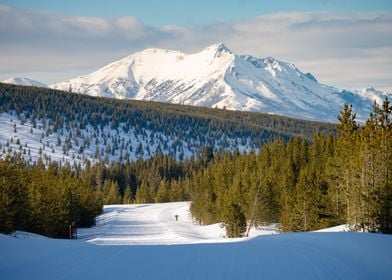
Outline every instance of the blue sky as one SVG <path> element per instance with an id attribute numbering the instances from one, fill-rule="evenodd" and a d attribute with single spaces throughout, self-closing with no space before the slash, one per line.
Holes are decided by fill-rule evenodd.
<path id="1" fill-rule="evenodd" d="M 52 0 L 0 0 L 1 3 L 17 7 L 43 11 L 52 11 L 64 14 L 80 15 L 85 16 L 101 16 L 105 17 L 134 16 L 146 24 L 154 26 L 158 26 L 168 24 L 173 24 L 187 26 L 202 25 L 206 25 L 221 21 L 234 21 L 269 13 L 284 12 L 300 12 L 319 11 L 344 12 L 392 11 L 392 0 L 224 0 L 194 0 L 190 1 L 178 0 L 67 0 L 60 1 Z"/>
<path id="2" fill-rule="evenodd" d="M 15 76 L 28 77 L 48 84 L 62 81 L 80 75 L 87 74 L 107 64 L 140 50 L 151 47 L 178 50 L 187 53 L 197 52 L 214 43 L 222 42 L 235 53 L 252 55 L 259 58 L 271 56 L 279 60 L 294 63 L 301 71 L 312 73 L 320 82 L 340 88 L 353 89 L 372 86 L 392 93 L 392 81 L 390 75 L 392 71 L 392 0 L 212 0 L 183 1 L 177 0 L 29 0 L 0 0 L 0 81 Z"/>

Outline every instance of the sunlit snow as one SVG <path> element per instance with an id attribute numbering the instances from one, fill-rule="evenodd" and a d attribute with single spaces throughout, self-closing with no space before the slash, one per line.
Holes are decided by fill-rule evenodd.
<path id="1" fill-rule="evenodd" d="M 233 242 L 217 243 L 217 241 L 239 241 L 224 238 L 222 229 L 217 225 L 203 227 L 193 223 L 188 216 L 188 202 L 180 202 L 151 205 L 114 205 L 105 207 L 105 212 L 99 219 L 97 227 L 90 230 L 79 229 L 80 237 L 84 240 L 58 240 L 21 232 L 14 234 L 15 237 L 0 234 L 0 278 L 9 280 L 16 279 L 42 280 L 51 279 L 182 279 L 389 279 L 392 274 L 392 235 L 346 232 L 294 233 L 284 234 L 271 234 L 245 239 L 241 242 Z M 204 244 L 183 244 L 186 243 L 200 243 L 205 241 L 214 243 Z M 175 221 L 175 214 L 179 214 L 179 220 Z M 92 243 L 103 244 L 108 246 L 98 246 Z M 119 246 L 109 246 L 114 243 Z M 328 229 L 332 231 L 339 229 Z"/>

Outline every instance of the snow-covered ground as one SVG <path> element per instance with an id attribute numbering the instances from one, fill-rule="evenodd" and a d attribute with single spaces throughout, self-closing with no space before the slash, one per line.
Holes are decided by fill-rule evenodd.
<path id="1" fill-rule="evenodd" d="M 49 279 L 96 279 L 262 279 L 389 279 L 392 274 L 392 236 L 388 235 L 345 232 L 343 233 L 301 233 L 260 236 L 243 242 L 206 244 L 138 246 L 98 246 L 81 241 L 48 239 L 18 239 L 10 236 L 0 235 L 0 278 L 9 280 L 16 279 L 42 280 Z"/>
<path id="2" fill-rule="evenodd" d="M 344 225 L 340 225 L 333 227 L 327 228 L 314 231 L 315 232 L 349 232 L 350 230 L 349 226 L 346 224 L 342 224 Z"/>
<path id="3" fill-rule="evenodd" d="M 79 229 L 79 237 L 90 242 L 79 240 L 64 240 L 52 239 L 24 232 L 17 232 L 10 236 L 0 234 L 0 279 L 27 279 L 31 280 L 60 279 L 230 279 L 389 279 L 392 274 L 392 235 L 344 232 L 299 233 L 258 235 L 266 232 L 252 230 L 253 238 L 232 240 L 224 238 L 224 231 L 218 225 L 202 226 L 193 223 L 189 216 L 189 202 L 135 205 L 107 205 L 103 214 L 98 219 L 97 227 L 92 229 Z M 325 231 L 337 231 L 344 230 L 345 226 L 339 226 Z M 117 245 L 123 244 L 123 246 L 97 246 L 94 244 Z M 210 244 L 185 244 L 206 242 Z M 241 240 L 245 242 L 227 242 Z M 179 215 L 177 222 L 174 215 Z M 223 244 L 218 241 L 228 241 Z"/>
<path id="4" fill-rule="evenodd" d="M 216 224 L 205 226 L 200 226 L 192 220 L 189 210 L 190 202 L 175 202 L 173 203 L 141 204 L 129 205 L 109 205 L 104 207 L 104 212 L 101 216 L 97 217 L 96 227 L 84 229 L 85 228 L 78 229 L 78 238 L 99 245 L 158 245 L 204 243 L 212 243 L 242 241 L 245 239 L 231 239 L 225 238 L 225 229 L 220 224 Z M 275 234 L 277 231 L 275 226 L 257 228 L 251 228 L 250 237 L 265 234 Z M 174 215 L 178 215 L 178 220 L 177 222 Z"/>

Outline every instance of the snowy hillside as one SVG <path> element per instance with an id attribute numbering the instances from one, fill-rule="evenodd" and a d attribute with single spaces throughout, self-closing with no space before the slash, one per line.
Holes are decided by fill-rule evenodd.
<path id="1" fill-rule="evenodd" d="M 11 78 L 1 81 L 2 83 L 20 85 L 27 86 L 46 87 L 47 87 L 47 85 L 38 81 L 27 78 L 21 77 L 15 77 Z"/>
<path id="2" fill-rule="evenodd" d="M 334 128 L 332 124 L 305 121 L 270 115 L 199 107 L 150 102 L 99 98 L 45 88 L 0 84 L 0 157 L 10 154 L 20 153 L 28 163 L 35 163 L 41 156 L 46 164 L 54 160 L 62 164 L 67 163 L 84 165 L 87 161 L 107 163 L 132 161 L 149 158 L 157 154 L 169 155 L 179 161 L 199 156 L 205 147 L 233 152 L 256 151 L 264 144 L 277 137 L 288 139 L 293 136 L 300 135 L 310 139 L 314 132 L 333 132 Z"/>
<path id="3" fill-rule="evenodd" d="M 68 162 L 71 166 L 80 164 L 83 168 L 87 161 L 91 163 L 99 162 L 110 163 L 117 161 L 122 162 L 150 158 L 159 152 L 165 155 L 171 155 L 174 159 L 182 160 L 197 155 L 205 144 L 197 137 L 189 136 L 191 131 L 182 133 L 181 138 L 161 132 L 153 131 L 146 128 L 135 127 L 127 128 L 125 124 L 121 124 L 117 129 L 113 129 L 109 124 L 102 127 L 95 128 L 90 125 L 82 129 L 75 127 L 71 129 L 65 125 L 62 129 L 56 132 L 53 126 L 48 122 L 44 125 L 42 120 L 21 119 L 19 115 L 14 112 L 0 114 L 0 157 L 20 153 L 28 164 L 32 164 L 37 162 L 39 158 L 43 159 L 45 165 L 51 162 L 56 162 L 62 165 Z M 240 152 L 249 151 L 257 148 L 250 139 L 232 138 L 227 137 L 224 142 L 221 138 L 212 140 L 211 144 L 218 149 L 225 145 L 227 150 L 233 151 L 237 148 Z"/>
<path id="4" fill-rule="evenodd" d="M 254 111 L 288 116 L 301 119 L 331 121 L 336 123 L 338 113 L 346 102 L 352 104 L 359 120 L 363 121 L 367 119 L 373 100 L 379 102 L 388 94 L 377 91 L 347 91 L 321 84 L 309 73 L 303 73 L 292 64 L 280 61 L 270 57 L 261 59 L 246 55 L 238 55 L 231 52 L 224 44 L 215 44 L 195 54 L 187 54 L 176 51 L 157 49 L 148 49 L 131 55 L 110 64 L 90 74 L 52 85 L 53 88 L 96 96 L 101 96 L 127 99 L 148 100 L 211 107 L 226 108 L 232 110 Z"/>
<path id="5" fill-rule="evenodd" d="M 218 224 L 205 226 L 201 226 L 192 221 L 189 209 L 191 202 L 175 202 L 171 203 L 139 204 L 129 205 L 108 205 L 104 207 L 104 214 L 100 215 L 96 220 L 96 227 L 78 230 L 78 238 L 99 245 L 159 245 L 201 243 L 226 242 L 233 242 L 233 239 L 225 238 L 225 229 Z M 273 226 L 267 227 L 268 226 L 256 229 L 254 227 L 249 234 L 252 236 L 277 233 L 277 229 Z M 241 242 L 244 239 L 234 239 Z M 175 215 L 178 215 L 178 220 L 175 219 Z"/>

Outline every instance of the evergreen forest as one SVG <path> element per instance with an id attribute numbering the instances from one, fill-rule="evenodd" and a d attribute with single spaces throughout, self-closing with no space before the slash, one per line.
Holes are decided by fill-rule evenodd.
<path id="1" fill-rule="evenodd" d="M 55 237 L 66 237 L 69 223 L 81 227 L 94 225 L 94 217 L 101 212 L 103 204 L 132 203 L 148 203 L 190 200 L 192 217 L 201 224 L 221 223 L 225 226 L 228 237 L 244 236 L 248 223 L 259 225 L 278 223 L 282 232 L 308 231 L 346 223 L 354 230 L 388 233 L 392 233 L 392 125 L 391 120 L 392 106 L 387 98 L 381 106 L 375 104 L 367 122 L 361 125 L 356 122 L 351 106 L 345 105 L 338 117 L 338 125 L 303 121 L 277 116 L 149 102 L 127 101 L 91 97 L 47 89 L 1 84 L 0 89 L 0 112 L 13 112 L 23 121 L 41 120 L 49 134 L 68 128 L 72 132 L 69 136 L 69 142 L 76 146 L 73 135 L 89 126 L 96 127 L 110 126 L 115 129 L 121 126 L 141 130 L 147 128 L 155 133 L 160 133 L 184 140 L 188 138 L 199 139 L 193 155 L 182 159 L 172 152 L 165 152 L 158 149 L 148 157 L 140 157 L 131 161 L 123 152 L 121 160 L 85 160 L 83 165 L 48 161 L 43 157 L 34 162 L 26 161 L 23 154 L 7 151 L 0 161 L 0 232 L 10 233 L 14 230 L 25 230 Z M 226 149 L 224 144 L 216 145 L 217 141 L 225 138 L 246 139 L 252 148 L 241 151 L 234 148 Z"/>

